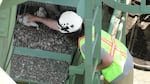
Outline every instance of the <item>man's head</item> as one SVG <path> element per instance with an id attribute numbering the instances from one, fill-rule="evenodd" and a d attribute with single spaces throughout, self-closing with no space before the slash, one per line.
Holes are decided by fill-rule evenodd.
<path id="1" fill-rule="evenodd" d="M 60 32 L 63 33 L 70 33 L 75 32 L 81 29 L 83 20 L 81 17 L 74 12 L 72 11 L 65 11 L 67 12 L 62 13 L 58 21 L 59 29 Z"/>

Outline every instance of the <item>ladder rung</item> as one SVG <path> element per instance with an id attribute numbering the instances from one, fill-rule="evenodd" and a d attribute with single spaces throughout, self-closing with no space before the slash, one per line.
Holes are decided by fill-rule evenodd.
<path id="1" fill-rule="evenodd" d="M 28 56 L 39 57 L 44 58 L 48 58 L 57 60 L 64 61 L 68 62 L 70 64 L 72 60 L 72 57 L 74 57 L 68 54 L 58 53 L 47 51 L 42 50 L 38 49 L 33 49 L 22 47 L 15 47 L 14 49 L 14 53 L 12 54 L 16 54 Z"/>

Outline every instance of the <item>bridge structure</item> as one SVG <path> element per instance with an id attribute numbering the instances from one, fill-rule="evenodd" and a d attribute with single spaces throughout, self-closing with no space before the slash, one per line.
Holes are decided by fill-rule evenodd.
<path id="1" fill-rule="evenodd" d="M 66 79 L 66 84 L 100 84 L 104 83 L 99 81 L 101 73 L 95 71 L 97 65 L 100 61 L 100 42 L 101 36 L 102 22 L 102 18 L 106 15 L 102 15 L 102 4 L 105 4 L 114 9 L 114 10 L 110 23 L 108 30 L 108 33 L 113 34 L 115 33 L 115 37 L 124 43 L 126 42 L 125 39 L 126 39 L 125 34 L 125 28 L 126 14 L 129 12 L 135 13 L 144 14 L 150 13 L 150 6 L 146 5 L 146 0 L 141 0 L 141 5 L 130 5 L 128 4 L 128 0 L 1 0 L 0 11 L 0 67 L 2 67 L 5 71 L 9 73 L 10 71 L 11 61 L 10 63 L 12 54 L 26 55 L 31 56 L 40 57 L 50 59 L 62 60 L 67 62 L 70 64 L 69 68 L 69 72 L 68 79 Z M 85 27 L 85 39 L 86 51 L 85 56 L 86 54 L 86 58 L 83 63 L 83 61 L 80 55 L 81 55 L 77 47 L 74 52 L 70 55 L 61 53 L 57 53 L 40 50 L 26 48 L 13 46 L 13 34 L 16 18 L 17 4 L 28 1 L 32 1 L 44 3 L 49 3 L 53 4 L 69 6 L 78 8 L 77 9 L 77 13 L 84 19 Z M 95 33 L 94 31 L 95 37 L 95 45 L 92 45 L 92 28 L 93 24 L 95 27 Z M 27 81 L 22 80 L 21 82 L 25 82 L 27 84 L 39 84 L 31 80 Z M 14 79 L 16 82 L 20 82 L 20 80 Z"/>

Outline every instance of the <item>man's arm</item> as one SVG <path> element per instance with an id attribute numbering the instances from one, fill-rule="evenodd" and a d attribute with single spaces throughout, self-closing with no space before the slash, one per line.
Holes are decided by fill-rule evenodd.
<path id="1" fill-rule="evenodd" d="M 99 71 L 103 69 L 106 68 L 109 66 L 113 63 L 113 57 L 110 54 L 106 53 L 106 51 L 104 51 L 103 53 L 105 53 L 100 55 L 105 55 L 105 56 L 102 56 L 102 60 L 101 60 L 101 63 L 98 64 L 97 68 L 96 68 L 96 71 Z M 102 53 L 102 52 L 101 53 Z"/>
<path id="2" fill-rule="evenodd" d="M 54 30 L 57 30 L 58 32 L 58 27 L 57 20 L 52 19 L 48 18 L 44 18 L 35 16 L 28 14 L 29 18 L 29 21 L 34 22 L 38 22 L 42 23 L 50 28 Z"/>

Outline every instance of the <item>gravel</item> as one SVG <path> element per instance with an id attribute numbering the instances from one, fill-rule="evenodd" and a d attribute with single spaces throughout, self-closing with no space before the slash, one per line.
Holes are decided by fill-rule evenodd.
<path id="1" fill-rule="evenodd" d="M 77 40 L 72 38 L 68 38 L 67 35 L 60 33 L 56 31 L 52 30 L 47 27 L 43 25 L 42 24 L 39 30 L 35 30 L 37 29 L 35 28 L 26 27 L 20 24 L 16 24 L 16 27 L 14 33 L 14 44 L 15 46 L 26 47 L 36 49 L 34 48 L 39 49 L 51 51 L 58 52 L 62 53 L 71 54 L 73 50 L 76 46 L 77 42 Z"/>
<path id="2" fill-rule="evenodd" d="M 66 80 L 68 73 L 68 69 L 69 65 L 67 62 L 63 61 L 57 61 L 59 60 L 41 58 L 28 56 L 19 55 L 15 55 L 15 53 L 12 57 L 11 70 L 11 76 L 14 78 L 21 79 L 30 80 L 47 83 L 48 84 L 64 84 L 65 79 Z M 23 47 L 35 49 L 40 49 L 42 50 L 55 52 L 68 54 L 72 54 L 74 50 L 77 46 L 77 39 L 73 38 L 74 37 L 69 37 L 66 35 L 56 31 L 50 29 L 46 26 L 42 24 L 40 25 L 40 29 L 38 30 L 35 28 L 23 26 L 22 24 L 16 23 L 14 34 L 14 46 L 21 47 Z"/>
<path id="3" fill-rule="evenodd" d="M 36 57 L 25 56 L 19 55 L 13 55 L 12 64 L 11 68 L 12 68 L 11 72 L 11 76 L 18 79 L 24 79 L 28 80 L 37 81 L 41 83 L 55 84 L 64 84 L 65 79 L 67 78 L 68 72 L 68 67 L 69 65 L 65 62 L 49 59 L 40 58 Z"/>
<path id="4" fill-rule="evenodd" d="M 14 78 L 26 80 L 30 80 L 35 81 L 42 83 L 53 84 L 64 84 L 64 82 L 66 79 L 68 75 L 68 69 L 69 65 L 67 62 L 63 61 L 58 61 L 58 60 L 42 58 L 27 56 L 13 54 L 11 61 L 11 71 L 10 75 Z M 68 54 L 73 54 L 74 50 L 77 46 L 77 39 L 75 35 L 69 35 L 63 34 L 57 31 L 52 30 L 43 24 L 37 23 L 40 24 L 40 29 L 38 30 L 35 28 L 25 26 L 17 22 L 16 23 L 14 33 L 14 46 L 19 47 L 23 47 L 35 49 L 41 49 L 41 50 L 54 52 Z M 59 15 L 63 12 L 69 10 L 75 11 L 76 9 L 72 7 L 70 7 L 59 5 L 53 5 L 48 3 L 44 3 L 28 1 L 28 2 L 23 3 L 18 5 L 17 15 L 18 14 L 22 14 L 27 13 L 34 14 L 35 10 L 36 12 L 39 7 L 43 7 L 46 9 L 48 16 L 47 14 L 47 18 L 49 18 L 58 19 Z"/>

